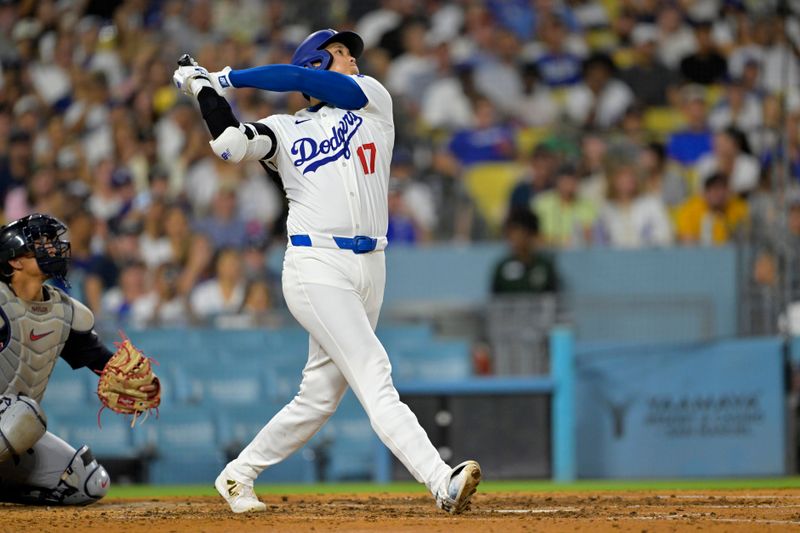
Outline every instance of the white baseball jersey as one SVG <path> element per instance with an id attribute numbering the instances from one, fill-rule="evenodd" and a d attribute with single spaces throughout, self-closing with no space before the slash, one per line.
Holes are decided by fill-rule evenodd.
<path id="1" fill-rule="evenodd" d="M 360 110 L 346 110 L 327 106 L 306 108 L 293 115 L 274 115 L 260 121 L 272 129 L 277 138 L 278 148 L 268 164 L 281 175 L 290 207 L 287 223 L 287 235 L 308 234 L 319 234 L 349 237 L 360 235 L 372 237 L 384 237 L 387 231 L 388 219 L 387 196 L 394 137 L 391 96 L 375 78 L 361 75 L 352 75 L 370 102 Z"/>

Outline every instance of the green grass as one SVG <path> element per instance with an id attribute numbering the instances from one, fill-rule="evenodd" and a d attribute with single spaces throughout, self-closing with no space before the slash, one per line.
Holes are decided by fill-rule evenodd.
<path id="1" fill-rule="evenodd" d="M 550 481 L 487 481 L 481 484 L 480 491 L 488 493 L 495 492 L 560 492 L 603 491 L 688 490 L 736 490 L 800 488 L 800 476 L 779 478 L 735 479 L 709 480 L 703 479 L 681 480 L 584 480 L 567 484 L 561 484 Z M 306 494 L 404 493 L 424 493 L 426 489 L 422 485 L 415 483 L 398 482 L 385 485 L 366 483 L 296 484 L 257 484 L 256 489 L 259 494 L 299 495 Z M 168 496 L 208 496 L 217 495 L 210 482 L 208 485 L 146 485 L 112 486 L 108 498 L 142 498 Z"/>

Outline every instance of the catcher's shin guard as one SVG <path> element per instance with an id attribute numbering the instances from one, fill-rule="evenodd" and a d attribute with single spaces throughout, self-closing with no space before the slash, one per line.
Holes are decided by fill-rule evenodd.
<path id="1" fill-rule="evenodd" d="M 33 446 L 46 433 L 47 421 L 46 416 L 38 403 L 33 399 L 19 394 L 16 398 L 10 397 L 0 397 L 0 448 L 0 463 L 13 457 L 21 455 Z"/>
<path id="2" fill-rule="evenodd" d="M 75 453 L 70 463 L 62 474 L 59 483 L 58 491 L 61 497 L 59 503 L 63 505 L 84 505 L 92 503 L 102 498 L 107 494 L 110 484 L 110 478 L 104 467 L 97 462 L 88 446 L 84 445 Z"/>

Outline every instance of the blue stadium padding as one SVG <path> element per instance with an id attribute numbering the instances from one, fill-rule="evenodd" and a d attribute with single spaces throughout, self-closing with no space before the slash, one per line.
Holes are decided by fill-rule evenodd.
<path id="1" fill-rule="evenodd" d="M 553 456 L 553 477 L 556 482 L 570 482 L 576 480 L 577 473 L 575 410 L 575 353 L 572 333 L 567 328 L 555 328 L 550 334 L 550 349 L 552 369 L 552 376 L 555 383 L 552 405 L 552 428 L 551 432 Z"/>
<path id="2" fill-rule="evenodd" d="M 212 413 L 207 409 L 196 407 L 176 407 L 162 412 L 158 420 L 149 421 L 134 431 L 134 441 L 140 446 L 146 446 L 156 452 L 156 459 L 149 464 L 148 473 L 149 482 L 158 484 L 171 483 L 211 483 L 224 465 L 224 457 L 217 443 L 217 433 Z"/>
<path id="3" fill-rule="evenodd" d="M 106 410 L 102 413 L 101 418 L 102 427 L 98 427 L 97 408 L 88 408 L 84 405 L 81 410 L 64 410 L 52 409 L 48 415 L 48 431 L 58 436 L 76 448 L 85 444 L 89 446 L 95 456 L 99 457 L 132 458 L 138 456 L 139 452 L 134 445 L 132 435 L 133 430 L 130 426 L 130 418 L 116 414 Z"/>
<path id="4" fill-rule="evenodd" d="M 215 414 L 215 418 L 218 428 L 218 449 L 224 450 L 229 459 L 235 457 L 255 436 L 284 405 L 265 403 L 261 405 L 254 405 L 243 409 L 234 407 L 220 408 Z M 267 469 L 259 478 L 259 482 L 312 482 L 316 481 L 313 462 L 307 458 L 307 454 L 303 448 L 282 462 Z"/>
<path id="5" fill-rule="evenodd" d="M 257 405 L 265 396 L 263 375 L 264 371 L 264 365 L 251 361 L 243 361 L 233 365 L 184 365 L 177 373 L 186 375 L 191 385 L 192 392 L 191 397 L 199 403 L 209 406 L 236 405 L 242 406 Z"/>
<path id="6" fill-rule="evenodd" d="M 796 365 L 800 365 L 800 337 L 793 337 L 790 342 L 790 360 Z"/>
<path id="7" fill-rule="evenodd" d="M 330 461 L 327 471 L 327 481 L 343 481 L 366 480 L 372 479 L 375 465 L 374 456 L 375 452 L 374 443 L 375 436 L 366 413 L 352 391 L 348 391 L 337 410 L 312 443 L 317 444 L 323 440 L 330 457 Z"/>
<path id="8" fill-rule="evenodd" d="M 436 379 L 445 380 L 449 379 L 456 380 L 470 377 L 472 369 L 470 346 L 467 341 L 455 340 L 431 340 L 417 345 L 399 349 L 389 353 L 395 379 L 399 381 L 409 381 L 417 379 L 425 380 Z"/>
<path id="9" fill-rule="evenodd" d="M 87 374 L 91 372 L 84 368 L 73 370 L 65 361 L 59 360 L 55 365 L 49 381 L 43 402 L 43 406 L 56 403 L 64 405 L 84 406 L 93 402 L 96 397 L 90 397 L 89 392 L 89 384 Z"/>
<path id="10" fill-rule="evenodd" d="M 474 377 L 469 379 L 453 381 L 449 380 L 434 380 L 403 382 L 396 383 L 396 387 L 401 394 L 442 394 L 446 395 L 453 394 L 464 395 L 473 394 L 477 395 L 498 394 L 526 394 L 551 393 L 554 389 L 554 381 L 549 377 L 532 377 L 522 376 L 520 377 Z"/>

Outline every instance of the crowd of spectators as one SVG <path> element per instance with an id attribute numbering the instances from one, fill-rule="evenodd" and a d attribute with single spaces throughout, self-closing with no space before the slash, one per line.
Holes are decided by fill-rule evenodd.
<path id="1" fill-rule="evenodd" d="M 141 326 L 205 323 L 236 327 L 276 323 L 279 292 L 268 264 L 270 248 L 285 246 L 283 193 L 258 165 L 228 165 L 210 152 L 208 132 L 194 106 L 171 85 L 176 58 L 187 51 L 209 70 L 288 62 L 295 47 L 310 31 L 325 27 L 355 29 L 367 44 L 359 69 L 383 82 L 394 97 L 397 132 L 389 199 L 391 244 L 398 246 L 438 241 L 500 238 L 501 228 L 488 217 L 463 176 L 482 164 L 507 164 L 520 169 L 518 182 L 508 194 L 506 213 L 527 210 L 535 215 L 541 245 L 553 248 L 584 246 L 637 247 L 724 243 L 757 229 L 770 231 L 781 222 L 781 197 L 775 191 L 800 178 L 800 21 L 785 3 L 766 0 L 356 0 L 329 2 L 303 0 L 0 0 L 0 222 L 43 211 L 63 219 L 69 226 L 74 258 L 69 289 L 90 306 L 99 319 Z M 239 89 L 228 94 L 241 121 L 304 108 L 303 96 Z M 514 227 L 530 228 L 531 218 L 516 214 Z"/>

